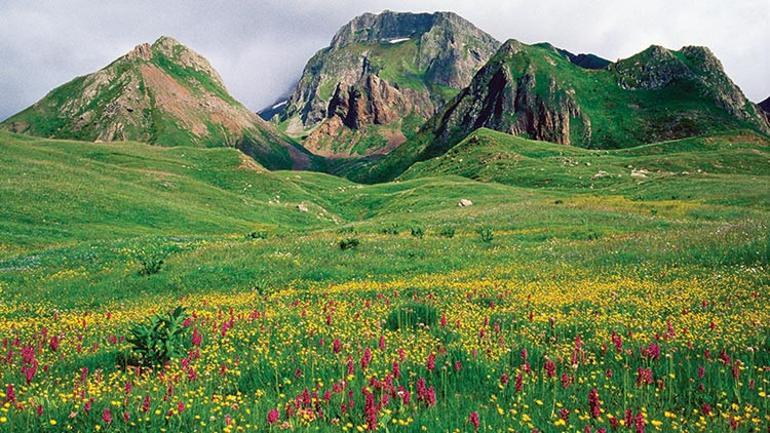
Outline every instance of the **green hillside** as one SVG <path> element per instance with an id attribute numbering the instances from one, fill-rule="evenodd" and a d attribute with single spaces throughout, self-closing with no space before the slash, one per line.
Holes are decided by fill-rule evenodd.
<path id="1" fill-rule="evenodd" d="M 133 140 L 163 146 L 236 147 L 272 169 L 308 168 L 317 163 L 316 159 L 294 141 L 281 133 L 231 96 L 218 73 L 205 58 L 170 37 L 161 37 L 152 44 L 143 43 L 98 71 L 74 79 L 54 89 L 39 101 L 0 123 L 0 129 L 42 137 L 104 142 Z"/>
<path id="2" fill-rule="evenodd" d="M 724 72 L 718 59 L 706 47 L 685 47 L 677 51 L 655 46 L 601 69 L 587 69 L 576 65 L 549 44 L 528 45 L 509 39 L 479 72 L 468 86 L 424 125 L 418 134 L 383 158 L 341 166 L 339 172 L 355 180 L 371 182 L 393 179 L 415 162 L 443 154 L 473 131 L 483 127 L 526 138 L 595 149 L 614 149 L 739 129 L 749 129 L 762 134 L 770 133 L 770 126 L 759 113 L 757 106 L 750 102 Z"/>
<path id="3" fill-rule="evenodd" d="M 478 411 L 483 424 L 561 432 L 558 422 L 578 422 L 580 414 L 552 414 L 551 405 L 585 408 L 586 396 L 600 388 L 603 410 L 622 420 L 626 408 L 645 406 L 644 418 L 668 427 L 701 422 L 703 401 L 752 415 L 734 431 L 749 433 L 768 418 L 759 411 L 766 400 L 745 378 L 766 384 L 770 249 L 770 215 L 767 142 L 749 132 L 694 138 L 606 152 L 532 141 L 482 128 L 442 157 L 416 165 L 395 182 L 366 186 L 324 174 L 298 171 L 268 172 L 235 149 L 155 146 L 133 142 L 97 143 L 42 139 L 0 132 L 0 328 L 12 361 L 0 363 L 3 380 L 0 432 L 37 431 L 225 431 L 234 423 L 254 431 L 272 430 L 268 413 L 295 403 L 313 388 L 348 382 L 358 409 L 341 416 L 364 432 L 369 372 L 391 371 L 403 347 L 402 379 L 393 379 L 417 393 L 414 382 L 425 376 L 437 402 L 393 403 L 394 424 L 383 409 L 376 431 L 438 431 L 467 428 L 466 414 Z M 179 305 L 187 308 L 181 334 L 165 367 L 133 367 L 141 362 L 135 328 Z M 684 394 L 660 398 L 659 386 L 634 384 L 639 371 L 648 368 Z M 337 415 L 314 417 L 310 424 L 295 424 L 298 431 L 340 431 Z M 557 359 L 556 370 L 577 378 L 566 388 L 562 379 L 543 374 L 543 359 Z M 526 419 L 478 401 L 515 405 L 519 395 L 528 408 Z M 704 433 L 729 432 L 729 418 L 712 416 Z M 707 394 L 699 390 L 696 371 L 705 364 Z M 739 378 L 712 352 L 733 357 Z M 531 375 L 518 375 L 525 356 L 532 360 Z M 623 352 L 612 347 L 614 333 L 622 335 Z M 609 426 L 609 417 L 589 420 L 594 427 Z M 658 361 L 645 354 L 652 347 L 662 350 Z M 644 178 L 629 179 L 633 169 L 646 170 Z M 279 411 L 279 423 L 300 419 Z M 576 344 L 584 358 L 572 365 Z M 72 398 L 73 385 L 86 394 Z M 591 180 L 601 169 L 608 175 Z M 508 370 L 515 376 L 504 386 Z"/>
<path id="4" fill-rule="evenodd" d="M 713 203 L 742 203 L 748 206 L 763 207 L 770 205 L 770 187 L 768 165 L 770 161 L 770 139 L 749 130 L 696 137 L 615 150 L 593 150 L 527 139 L 483 128 L 476 131 L 443 155 L 414 165 L 399 177 L 404 180 L 432 176 L 457 175 L 484 182 L 496 182 L 508 185 L 574 193 L 601 194 L 620 194 L 636 199 L 682 199 Z"/>
<path id="5" fill-rule="evenodd" d="M 0 210 L 0 269 L 12 270 L 33 259 L 34 274 L 7 270 L 0 278 L 10 278 L 13 293 L 53 289 L 44 277 L 72 266 L 92 266 L 81 260 L 93 249 L 98 270 L 108 263 L 118 266 L 87 283 L 99 287 L 133 272 L 135 253 L 145 247 L 189 251 L 169 259 L 196 276 L 198 266 L 213 266 L 210 276 L 188 283 L 200 290 L 238 289 L 258 277 L 276 280 L 277 287 L 290 281 L 339 281 L 376 273 L 391 277 L 407 272 L 429 273 L 463 269 L 469 263 L 483 264 L 493 253 L 497 264 L 524 254 L 545 254 L 546 244 L 566 253 L 574 241 L 597 236 L 608 240 L 659 232 L 682 238 L 699 255 L 708 244 L 698 236 L 703 228 L 742 227 L 737 241 L 761 246 L 753 254 L 762 254 L 767 230 L 770 189 L 766 167 L 770 158 L 767 141 L 749 133 L 694 138 L 613 151 L 597 151 L 527 140 L 482 128 L 444 156 L 415 165 L 396 182 L 365 186 L 325 174 L 293 171 L 268 172 L 234 149 L 163 148 L 134 142 L 104 144 L 38 139 L 6 133 L 0 134 L 0 192 L 4 205 Z M 509 252 L 478 250 L 476 229 L 491 226 Z M 335 241 L 352 237 L 361 238 L 364 245 L 357 254 L 337 255 Z M 669 255 L 664 249 L 644 252 L 631 246 L 631 255 Z M 276 271 L 297 260 L 304 278 L 293 272 Z M 417 226 L 427 234 L 424 243 L 408 235 Z M 126 295 L 90 288 L 102 299 Z M 261 257 L 274 249 L 288 251 L 289 257 Z M 445 228 L 457 231 L 457 241 L 441 237 Z M 169 285 L 177 276 L 173 270 L 161 278 Z M 211 285 L 214 273 L 231 282 Z M 457 207 L 460 198 L 474 201 L 470 208 Z M 72 280 L 73 287 L 85 291 L 84 280 Z M 716 252 L 706 262 L 733 252 Z M 234 269 L 229 277 L 215 269 Z M 443 256 L 451 244 L 452 258 Z M 640 169 L 644 178 L 630 175 Z M 584 246 L 592 251 L 597 244 L 589 243 Z M 590 255 L 576 260 L 598 260 Z"/>

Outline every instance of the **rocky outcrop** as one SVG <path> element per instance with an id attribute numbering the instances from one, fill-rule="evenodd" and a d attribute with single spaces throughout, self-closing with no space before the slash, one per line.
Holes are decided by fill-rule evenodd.
<path id="1" fill-rule="evenodd" d="M 380 181 L 393 179 L 415 162 L 443 154 L 475 130 L 482 127 L 534 139 L 591 148 L 617 148 L 745 128 L 768 133 L 768 122 L 759 114 L 759 108 L 748 100 L 724 72 L 720 63 L 709 50 L 701 47 L 686 47 L 677 52 L 654 46 L 632 57 L 599 69 L 586 68 L 550 44 L 528 45 L 509 39 L 459 94 L 425 124 L 415 138 L 383 158 L 358 168 L 358 172 L 346 171 L 347 176 L 360 181 Z"/>
<path id="2" fill-rule="evenodd" d="M 439 154 L 473 130 L 483 127 L 541 140 L 572 145 L 571 123 L 580 122 L 582 135 L 591 136 L 590 122 L 582 113 L 573 89 L 558 82 L 555 76 L 538 73 L 538 69 L 534 62 L 523 61 L 518 69 L 511 68 L 511 62 L 514 58 L 525 60 L 529 56 L 528 47 L 515 40 L 508 40 L 494 57 L 476 76 L 470 86 L 462 91 L 431 124 L 436 139 L 429 149 L 431 154 Z"/>
<path id="3" fill-rule="evenodd" d="M 306 146 L 321 154 L 343 156 L 354 148 L 357 142 L 375 135 L 382 137 L 405 127 L 401 123 L 405 117 L 412 115 L 424 120 L 432 115 L 461 89 L 469 84 L 476 71 L 483 65 L 499 46 L 498 42 L 456 14 L 445 12 L 415 14 L 386 11 L 380 14 L 365 14 L 355 18 L 339 30 L 332 39 L 330 46 L 320 51 L 309 61 L 297 86 L 280 116 L 288 131 L 298 136 L 307 136 Z M 344 138 L 345 143 L 337 149 L 318 147 L 319 143 L 334 141 L 338 143 Z M 348 131 L 342 132 L 337 126 L 341 123 Z M 333 123 L 324 128 L 323 123 Z"/>
<path id="4" fill-rule="evenodd" d="M 237 147 L 254 157 L 269 168 L 287 168 L 307 166 L 310 157 L 305 151 L 230 96 L 220 76 L 205 58 L 169 37 L 161 37 L 151 45 L 143 43 L 98 72 L 78 78 L 50 92 L 45 98 L 3 123 L 2 127 L 16 132 L 49 137 L 104 141 L 133 140 L 163 145 L 222 146 Z"/>
<path id="5" fill-rule="evenodd" d="M 763 101 L 757 104 L 757 106 L 761 112 L 762 112 L 766 119 L 769 125 L 770 125 L 770 96 Z"/>
<path id="6" fill-rule="evenodd" d="M 678 51 L 674 51 L 654 45 L 645 51 L 611 65 L 610 69 L 615 72 L 619 84 L 622 88 L 632 90 L 640 89 L 653 90 L 663 90 L 672 83 L 689 85 L 709 98 L 732 116 L 746 121 L 766 133 L 770 130 L 753 105 L 738 87 L 726 74 L 721 63 L 709 48 L 700 46 L 687 46 Z"/>

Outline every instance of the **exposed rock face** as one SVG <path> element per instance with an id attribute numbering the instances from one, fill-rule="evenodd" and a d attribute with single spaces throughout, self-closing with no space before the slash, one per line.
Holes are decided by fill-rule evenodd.
<path id="1" fill-rule="evenodd" d="M 457 142 L 471 131 L 483 127 L 540 140 L 584 146 L 602 145 L 601 141 L 612 143 L 625 139 L 630 144 L 691 135 L 711 127 L 706 120 L 713 110 L 709 105 L 722 109 L 728 122 L 744 121 L 760 130 L 767 131 L 767 122 L 762 122 L 753 107 L 740 90 L 725 74 L 720 63 L 706 47 L 686 47 L 677 53 L 655 45 L 637 55 L 610 65 L 603 70 L 589 71 L 573 68 L 568 75 L 556 67 L 564 61 L 552 55 L 551 46 L 529 46 L 512 40 L 505 43 L 485 67 L 481 69 L 471 84 L 429 124 L 437 138 L 431 154 L 441 153 L 446 146 Z M 630 131 L 606 129 L 603 136 L 595 137 L 594 124 L 597 120 L 606 123 L 634 122 L 640 126 Z M 669 101 L 690 101 L 695 108 L 688 112 L 659 114 Z M 587 86 L 581 75 L 590 74 L 596 82 L 607 87 Z M 660 107 L 643 105 L 650 99 L 659 100 Z M 596 94 L 605 98 L 604 106 L 595 104 Z M 632 120 L 622 118 L 627 108 L 631 109 Z M 622 109 L 614 110 L 612 106 L 618 104 Z M 682 87 L 693 94 L 683 93 Z"/>
<path id="2" fill-rule="evenodd" d="M 768 97 L 768 98 L 758 104 L 757 105 L 760 110 L 765 116 L 768 122 L 769 125 L 770 123 L 770 97 Z"/>
<path id="3" fill-rule="evenodd" d="M 672 51 L 659 46 L 652 46 L 646 50 L 627 59 L 621 60 L 610 67 L 617 74 L 618 82 L 624 89 L 662 90 L 671 83 L 692 82 L 731 115 L 762 127 L 759 115 L 740 89 L 726 74 L 721 63 L 709 48 L 700 46 L 687 46 L 678 51 Z"/>
<path id="4" fill-rule="evenodd" d="M 394 146 L 394 136 L 404 140 L 404 133 L 414 132 L 414 128 L 432 115 L 462 88 L 468 85 L 476 71 L 483 65 L 499 46 L 498 42 L 459 16 L 446 12 L 417 14 L 386 11 L 378 15 L 364 14 L 352 20 L 336 33 L 329 47 L 320 51 L 309 61 L 297 86 L 280 118 L 288 125 L 287 131 L 296 135 L 308 135 L 304 145 L 318 154 L 329 156 L 350 156 L 354 147 L 363 140 L 381 143 L 379 147 L 367 145 L 362 154 L 380 153 Z M 409 126 L 404 120 L 409 116 L 414 118 Z"/>
<path id="5" fill-rule="evenodd" d="M 477 75 L 468 87 L 432 121 L 436 141 L 431 147 L 431 154 L 442 153 L 446 146 L 456 143 L 471 131 L 483 127 L 542 140 L 572 145 L 570 125 L 573 120 L 582 122 L 582 134 L 591 137 L 590 121 L 583 114 L 575 98 L 574 89 L 567 88 L 554 76 L 540 74 L 534 62 L 524 62 L 519 69 L 513 71 L 509 64 L 510 59 L 529 56 L 526 45 L 514 40 L 509 40 Z"/>
<path id="6" fill-rule="evenodd" d="M 601 69 L 586 68 L 550 44 L 528 45 L 509 39 L 459 94 L 424 125 L 415 138 L 379 160 L 359 166 L 355 173 L 347 168 L 346 175 L 358 181 L 380 181 L 393 179 L 415 162 L 443 154 L 473 131 L 482 127 L 534 139 L 591 148 L 619 148 L 734 129 L 749 128 L 770 134 L 770 127 L 757 106 L 750 102 L 724 72 L 720 63 L 708 49 L 700 47 L 686 47 L 677 52 L 654 46 L 628 59 L 612 63 Z"/>
<path id="7" fill-rule="evenodd" d="M 206 59 L 169 37 L 162 37 L 152 44 L 141 44 L 100 71 L 76 79 L 54 90 L 39 102 L 4 122 L 2 126 L 10 131 L 57 138 L 70 138 L 93 141 L 134 140 L 163 145 L 226 146 L 238 147 L 270 168 L 287 168 L 308 166 L 311 157 L 302 149 L 280 134 L 271 126 L 230 96 L 220 76 Z"/>

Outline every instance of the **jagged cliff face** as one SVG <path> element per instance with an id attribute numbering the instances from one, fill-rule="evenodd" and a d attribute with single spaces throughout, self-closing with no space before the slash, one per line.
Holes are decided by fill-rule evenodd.
<path id="1" fill-rule="evenodd" d="M 307 153 L 229 95 L 221 78 L 206 59 L 169 37 L 162 37 L 152 44 L 142 44 L 101 70 L 89 75 L 77 78 L 51 92 L 39 102 L 4 122 L 3 127 L 15 132 L 48 137 L 106 141 L 133 140 L 163 145 L 224 146 L 238 147 L 270 168 L 287 168 L 308 166 L 310 159 Z"/>
<path id="2" fill-rule="evenodd" d="M 304 138 L 303 145 L 318 155 L 344 156 L 386 153 L 401 144 L 423 121 L 431 116 L 461 89 L 469 84 L 474 74 L 500 46 L 493 38 L 455 14 L 442 12 L 431 14 L 396 13 L 387 11 L 377 15 L 363 14 L 341 28 L 334 37 L 329 47 L 317 53 L 309 62 L 296 89 L 280 117 L 288 132 Z"/>
<path id="3" fill-rule="evenodd" d="M 551 46 L 529 46 L 512 40 L 506 42 L 466 89 L 427 125 L 436 137 L 431 153 L 436 154 L 481 126 L 539 140 L 589 147 L 611 148 L 689 136 L 728 126 L 748 127 L 767 132 L 767 124 L 739 89 L 725 74 L 720 63 L 707 48 L 688 46 L 677 52 L 654 46 L 637 55 L 597 70 L 580 68 Z"/>
<path id="4" fill-rule="evenodd" d="M 508 41 L 479 73 L 473 81 L 431 124 L 437 143 L 437 150 L 443 145 L 456 142 L 473 130 L 484 127 L 541 140 L 570 144 L 572 135 L 570 127 L 572 120 L 583 122 L 583 133 L 590 136 L 590 122 L 584 116 L 576 100 L 573 89 L 564 88 L 555 76 L 540 74 L 536 65 L 528 59 L 527 46 L 516 41 Z M 509 67 L 511 59 L 516 59 L 514 68 Z"/>
<path id="5" fill-rule="evenodd" d="M 509 39 L 475 76 L 470 84 L 428 121 L 414 138 L 380 160 L 345 172 L 349 177 L 361 181 L 379 181 L 393 179 L 414 162 L 442 154 L 473 131 L 482 127 L 534 139 L 591 148 L 619 148 L 728 130 L 747 128 L 768 134 L 770 128 L 758 106 L 748 101 L 740 90 L 725 74 L 720 63 L 707 48 L 686 47 L 677 52 L 654 46 L 630 58 L 598 68 L 601 59 L 592 55 L 590 64 L 548 44 L 528 45 Z"/>
<path id="6" fill-rule="evenodd" d="M 769 125 L 770 123 L 770 96 L 763 101 L 757 104 L 757 105 L 760 110 L 764 115 L 768 122 Z"/>

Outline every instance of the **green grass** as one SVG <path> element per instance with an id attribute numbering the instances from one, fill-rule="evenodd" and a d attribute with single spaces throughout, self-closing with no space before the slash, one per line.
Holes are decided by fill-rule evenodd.
<path id="1" fill-rule="evenodd" d="M 59 291 L 63 303 L 101 302 L 142 293 L 175 293 L 242 290 L 262 281 L 276 288 L 288 284 L 306 287 L 365 278 L 388 278 L 457 271 L 490 263 L 565 262 L 578 266 L 618 268 L 642 261 L 657 267 L 693 265 L 702 266 L 767 263 L 768 206 L 767 144 L 751 133 L 697 138 L 613 151 L 595 151 L 526 140 L 482 129 L 444 157 L 415 165 L 397 182 L 364 186 L 326 174 L 307 172 L 266 172 L 257 166 L 243 167 L 243 156 L 231 149 L 164 148 L 132 143 L 98 144 L 37 139 L 4 133 L 0 136 L 3 173 L 0 190 L 4 205 L 0 211 L 0 280 L 12 297 L 46 298 Z M 137 254 L 148 247 L 174 249 L 159 273 L 146 278 L 137 277 Z M 338 250 L 338 241 L 356 236 L 362 243 L 352 254 Z M 83 268 L 87 276 L 60 281 L 50 276 Z M 479 239 L 478 229 L 493 228 L 495 241 L 488 245 Z M 650 171 L 646 179 L 631 179 L 629 166 Z M 423 240 L 408 235 L 408 227 L 424 227 Z M 268 239 L 248 240 L 247 233 L 265 230 Z M 440 235 L 446 225 L 457 229 L 453 239 Z M 383 235 L 384 227 L 402 227 L 399 235 Z M 472 208 L 457 208 L 460 198 L 472 199 Z M 109 289 L 116 283 L 128 288 L 119 294 Z M 310 212 L 299 212 L 297 205 L 304 202 Z M 610 175 L 591 180 L 600 169 Z M 704 232 L 719 233 L 715 238 L 701 236 Z M 665 246 L 670 241 L 679 245 L 675 250 Z"/>
<path id="2" fill-rule="evenodd" d="M 395 381 L 414 390 L 414 382 L 423 376 L 436 393 L 437 406 L 391 404 L 393 414 L 378 414 L 390 431 L 469 431 L 468 414 L 478 411 L 483 431 L 510 428 L 556 433 L 610 422 L 584 416 L 589 390 L 598 387 L 605 415 L 622 416 L 625 409 L 645 408 L 647 420 L 694 426 L 705 403 L 736 413 L 754 409 L 735 431 L 748 433 L 767 420 L 767 380 L 767 288 L 770 283 L 770 204 L 767 199 L 767 144 L 761 137 L 745 132 L 665 142 L 609 152 L 540 143 L 482 129 L 444 157 L 416 165 L 397 181 L 367 186 L 322 173 L 264 170 L 233 149 L 150 146 L 134 142 L 105 144 L 40 139 L 0 132 L 0 327 L 11 342 L 18 337 L 21 348 L 34 342 L 42 368 L 26 387 L 17 351 L 1 368 L 4 385 L 13 383 L 20 400 L 43 405 L 42 417 L 31 404 L 1 411 L 0 431 L 97 431 L 224 431 L 229 416 L 239 425 L 265 431 L 267 411 L 294 402 L 295 396 L 323 381 L 322 391 L 344 379 L 354 393 L 357 408 L 341 419 L 362 425 L 364 400 L 360 390 L 399 360 L 403 378 Z M 167 369 L 136 374 L 124 364 L 137 361 L 130 345 L 119 340 L 155 313 L 164 313 L 178 305 L 186 306 L 203 341 L 198 353 L 186 328 L 179 352 L 201 354 L 171 361 Z M 335 412 L 341 394 L 334 394 L 327 417 L 293 427 L 299 431 L 340 431 Z M 650 368 L 666 387 L 635 385 L 638 368 Z M 729 420 L 716 414 L 700 432 L 725 432 Z M 639 354 L 653 340 L 661 345 L 662 357 L 654 362 Z M 740 379 L 718 357 L 722 350 L 741 362 Z M 73 401 L 72 393 L 86 369 L 89 394 Z M 514 391 L 517 374 L 524 369 L 523 348 L 534 374 L 524 374 L 522 392 Z M 629 181 L 628 165 L 650 169 L 648 179 Z M 557 426 L 559 404 L 571 409 L 569 430 Z M 586 359 L 574 365 L 569 360 L 579 336 Z M 558 363 L 557 377 L 543 377 L 545 357 Z M 608 336 L 615 330 L 622 335 L 625 352 L 616 352 Z M 52 336 L 64 335 L 59 351 L 50 350 L 43 328 Z M 586 180 L 600 169 L 625 176 Z M 141 405 L 146 395 L 152 399 L 147 422 Z M 562 372 L 576 378 L 568 388 L 560 384 Z M 494 240 L 485 243 L 478 231 L 492 229 Z M 359 240 L 357 247 L 341 250 L 340 241 Z M 361 366 L 367 349 L 372 361 L 368 371 Z M 472 199 L 472 207 L 457 207 L 460 198 Z M 656 170 L 694 173 L 671 177 Z M 106 408 L 112 408 L 112 423 L 103 420 Z M 87 399 L 94 398 L 92 411 L 83 410 Z M 670 327 L 677 335 L 657 338 Z M 664 419 L 664 412 L 674 412 L 677 420 Z M 428 372 L 430 353 L 437 368 Z M 409 234 L 419 226 L 422 238 Z M 172 413 L 184 402 L 185 413 Z M 511 382 L 502 387 L 503 372 Z M 346 373 L 349 358 L 355 371 Z"/>

